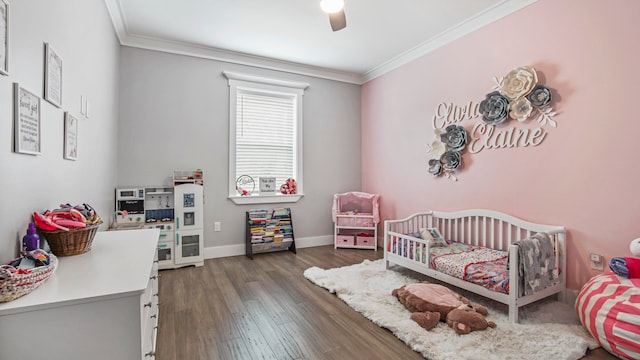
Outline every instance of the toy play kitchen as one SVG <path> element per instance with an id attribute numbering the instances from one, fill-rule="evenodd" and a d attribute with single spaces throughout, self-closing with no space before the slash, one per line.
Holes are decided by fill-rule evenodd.
<path id="1" fill-rule="evenodd" d="M 158 264 L 159 269 L 170 269 L 189 265 L 202 266 L 204 260 L 203 249 L 203 171 L 199 169 L 195 171 L 173 171 L 173 184 L 169 186 L 145 186 L 117 188 L 115 192 L 115 204 L 116 212 L 110 230 L 126 230 L 142 228 L 155 228 L 160 230 L 160 237 L 157 250 Z"/>
<path id="2" fill-rule="evenodd" d="M 116 206 L 115 223 L 116 227 L 123 228 L 127 227 L 134 228 L 141 228 L 145 220 L 144 213 L 145 215 L 145 189 L 141 187 L 128 187 L 124 188 L 116 188 L 115 194 L 116 202 Z"/>

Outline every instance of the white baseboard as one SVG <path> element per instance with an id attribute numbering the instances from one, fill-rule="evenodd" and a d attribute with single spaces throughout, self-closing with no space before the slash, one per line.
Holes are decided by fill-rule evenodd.
<path id="1" fill-rule="evenodd" d="M 578 290 L 566 289 L 565 296 L 566 305 L 567 304 L 573 306 L 575 306 L 575 303 L 579 294 L 579 292 Z"/>
<path id="2" fill-rule="evenodd" d="M 326 235 L 324 236 L 320 236 L 301 238 L 300 240 L 296 239 L 296 248 L 302 248 L 322 246 L 329 245 L 334 245 L 334 235 Z"/>
<path id="3" fill-rule="evenodd" d="M 245 255 L 246 249 L 246 244 L 239 244 L 237 245 L 230 245 L 207 247 L 204 250 L 204 255 L 205 259 L 209 259 L 225 257 Z M 300 238 L 295 238 L 296 249 L 329 245 L 334 245 L 334 239 L 333 235 L 326 235 L 324 236 L 320 236 Z"/>

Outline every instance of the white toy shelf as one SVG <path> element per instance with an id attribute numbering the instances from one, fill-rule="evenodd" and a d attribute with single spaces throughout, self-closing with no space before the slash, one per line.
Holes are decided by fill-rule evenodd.
<path id="1" fill-rule="evenodd" d="M 333 207 L 332 212 L 334 224 L 334 248 L 349 248 L 370 249 L 377 250 L 377 226 L 380 220 L 379 213 L 379 195 L 360 192 L 348 192 L 334 195 Z"/>

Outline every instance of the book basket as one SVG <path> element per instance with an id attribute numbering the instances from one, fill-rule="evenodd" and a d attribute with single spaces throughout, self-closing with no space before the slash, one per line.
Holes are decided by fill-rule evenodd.
<path id="1" fill-rule="evenodd" d="M 66 231 L 62 230 L 50 231 L 41 231 L 47 241 L 52 252 L 57 256 L 68 256 L 82 254 L 90 251 L 92 242 L 98 228 L 99 224 L 95 224 L 86 227 L 73 229 Z"/>
<path id="2" fill-rule="evenodd" d="M 42 266 L 31 269 L 31 272 L 24 274 L 17 273 L 16 269 L 9 265 L 0 265 L 0 303 L 11 301 L 31 292 L 53 275 L 57 267 L 58 261 L 55 255 L 49 253 L 49 265 Z"/>

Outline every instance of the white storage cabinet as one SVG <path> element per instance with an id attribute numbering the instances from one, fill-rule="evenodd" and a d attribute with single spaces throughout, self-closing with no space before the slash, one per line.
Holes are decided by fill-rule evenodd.
<path id="1" fill-rule="evenodd" d="M 85 254 L 59 258 L 59 265 L 54 275 L 31 293 L 10 302 L 0 303 L 0 359 L 21 359 L 33 352 L 49 360 L 87 360 L 139 359 L 146 360 L 155 358 L 155 347 L 158 318 L 158 278 L 155 257 L 159 234 L 156 228 L 125 231 L 97 232 L 91 251 Z"/>

